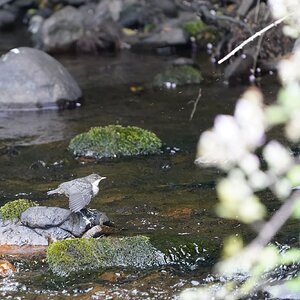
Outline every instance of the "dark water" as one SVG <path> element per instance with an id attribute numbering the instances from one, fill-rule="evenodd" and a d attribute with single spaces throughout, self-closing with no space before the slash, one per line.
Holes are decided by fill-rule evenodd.
<path id="1" fill-rule="evenodd" d="M 219 71 L 214 70 L 206 55 L 200 56 L 198 61 L 205 80 L 201 86 L 202 94 L 193 120 L 189 121 L 194 101 L 197 97 L 200 86 L 162 90 L 151 88 L 151 81 L 156 73 L 164 68 L 176 56 L 162 56 L 124 52 L 114 56 L 63 56 L 57 57 L 76 79 L 83 90 L 86 104 L 77 110 L 7 113 L 0 113 L 0 204 L 21 197 L 38 201 L 44 205 L 67 206 L 67 198 L 46 198 L 46 191 L 64 181 L 96 172 L 109 178 L 101 186 L 101 193 L 91 202 L 91 207 L 104 211 L 120 230 L 119 235 L 147 234 L 157 245 L 171 237 L 187 237 L 190 241 L 202 239 L 219 247 L 225 235 L 242 231 L 238 223 L 225 221 L 216 216 L 213 209 L 216 202 L 215 184 L 220 174 L 215 170 L 197 168 L 193 163 L 198 139 L 201 132 L 210 127 L 216 114 L 231 112 L 244 87 L 227 88 L 222 82 Z M 158 269 L 133 271 L 116 269 L 81 275 L 77 277 L 59 279 L 50 274 L 46 265 L 39 260 L 28 264 L 18 264 L 19 272 L 12 278 L 0 280 L 0 299 L 12 296 L 17 299 L 173 299 L 183 288 L 196 285 L 211 272 L 211 267 L 216 257 L 209 253 L 201 263 L 186 263 Z M 70 138 L 79 133 L 87 130 L 92 126 L 103 126 L 110 124 L 135 125 L 155 132 L 163 140 L 165 150 L 162 155 L 137 158 L 129 158 L 92 163 L 84 163 L 72 158 L 66 149 Z M 269 83 L 264 86 L 266 96 L 274 98 L 275 85 Z M 131 93 L 130 86 L 134 84 L 141 86 L 145 89 L 139 94 Z M 10 39 L 5 45 L 11 47 L 13 43 Z M 1 51 L 7 49 L 2 44 Z"/>

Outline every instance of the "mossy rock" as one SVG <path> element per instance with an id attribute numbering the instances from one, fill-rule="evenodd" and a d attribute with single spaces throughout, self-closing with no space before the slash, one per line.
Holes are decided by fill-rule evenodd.
<path id="1" fill-rule="evenodd" d="M 90 238 L 72 239 L 57 241 L 49 246 L 47 252 L 47 261 L 52 272 L 60 276 L 65 276 L 85 270 L 95 270 L 110 267 L 124 267 L 143 268 L 164 265 L 164 257 L 162 253 L 152 246 L 147 237 L 143 236 L 135 236 L 133 237 L 116 238 L 106 237 L 98 239 Z"/>
<path id="2" fill-rule="evenodd" d="M 195 37 L 197 41 L 197 43 L 201 46 L 205 46 L 206 48 L 207 43 L 211 42 L 212 43 L 217 41 L 220 37 L 220 35 L 216 27 L 205 24 L 203 21 L 199 20 L 193 20 L 195 21 L 190 21 L 185 23 L 183 26 L 184 30 L 191 36 Z"/>
<path id="3" fill-rule="evenodd" d="M 35 206 L 39 205 L 38 204 L 32 201 L 25 199 L 20 199 L 12 201 L 11 201 L 0 207 L 0 217 L 4 220 L 12 220 L 17 218 L 19 219 L 22 213 L 28 209 L 29 208 Z"/>
<path id="4" fill-rule="evenodd" d="M 189 21 L 184 24 L 183 27 L 191 36 L 195 36 L 200 33 L 207 28 L 207 26 L 203 21 L 199 20 L 195 20 L 193 21 Z"/>
<path id="5" fill-rule="evenodd" d="M 170 67 L 163 72 L 156 75 L 153 81 L 153 86 L 158 87 L 164 87 L 168 85 L 166 84 L 175 84 L 176 86 L 180 86 L 194 84 L 199 84 L 203 79 L 201 74 L 199 70 L 191 66 L 187 65 L 182 65 L 184 66 L 178 66 Z"/>
<path id="6" fill-rule="evenodd" d="M 159 153 L 162 145 L 161 140 L 153 133 L 149 131 L 133 126 L 124 127 L 120 125 L 111 125 L 104 127 L 92 127 L 88 132 L 82 133 L 74 137 L 70 142 L 68 149 L 73 155 L 78 156 L 90 157 L 98 159 L 105 158 L 111 158 L 125 156 L 130 156 L 154 154 Z"/>

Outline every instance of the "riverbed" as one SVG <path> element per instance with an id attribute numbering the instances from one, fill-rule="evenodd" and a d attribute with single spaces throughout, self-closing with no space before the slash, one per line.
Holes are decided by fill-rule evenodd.
<path id="1" fill-rule="evenodd" d="M 223 239 L 227 234 L 245 234 L 245 228 L 237 222 L 223 220 L 215 214 L 214 209 L 217 199 L 215 188 L 217 181 L 222 175 L 218 170 L 198 168 L 194 163 L 199 134 L 213 125 L 214 115 L 232 112 L 235 103 L 246 87 L 242 86 L 229 87 L 224 84 L 222 78 L 222 68 L 217 69 L 210 61 L 208 54 L 204 52 L 195 56 L 191 51 L 167 53 L 135 53 L 128 50 L 114 54 L 90 55 L 60 55 L 56 57 L 76 79 L 83 91 L 84 103 L 79 109 L 60 111 L 55 110 L 16 112 L 0 112 L 0 204 L 19 198 L 25 198 L 36 201 L 41 205 L 68 207 L 67 199 L 63 197 L 47 197 L 47 191 L 63 182 L 95 172 L 108 178 L 100 187 L 100 194 L 92 200 L 90 206 L 106 213 L 114 224 L 118 236 L 128 236 L 138 234 L 147 235 L 156 246 L 161 247 L 174 239 L 180 247 L 171 251 L 183 253 L 181 262 L 159 268 L 147 270 L 110 269 L 63 278 L 58 278 L 50 273 L 45 262 L 40 259 L 16 262 L 18 271 L 13 277 L 0 280 L 0 298 L 27 299 L 174 299 L 184 288 L 198 285 L 209 280 L 213 265 L 217 260 Z M 110 124 L 133 125 L 152 131 L 158 135 L 163 142 L 162 154 L 151 156 L 113 159 L 95 162 L 76 159 L 66 150 L 70 139 L 79 133 L 86 131 L 92 126 L 104 126 Z M 205 79 L 201 85 L 201 96 L 192 119 L 190 118 L 200 86 L 179 87 L 171 89 L 158 89 L 151 86 L 155 75 L 166 67 L 175 59 L 182 56 L 194 57 Z M 263 91 L 270 102 L 276 97 L 277 82 L 271 76 L 262 83 Z M 13 47 L 22 45 L 22 39 L 17 33 L 14 39 L 7 35 L 7 43 L 0 45 L 2 54 Z M 278 206 L 271 195 L 265 195 L 265 201 L 272 210 Z M 288 230 L 284 241 L 288 241 L 294 234 Z M 189 248 L 193 245 L 202 245 L 200 250 Z M 31 44 L 23 40 L 24 45 Z"/>

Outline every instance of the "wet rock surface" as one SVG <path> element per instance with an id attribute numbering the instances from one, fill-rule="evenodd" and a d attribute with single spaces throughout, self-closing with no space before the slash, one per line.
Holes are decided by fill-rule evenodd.
<path id="1" fill-rule="evenodd" d="M 67 70 L 56 60 L 44 52 L 36 49 L 24 47 L 13 49 L 1 57 L 0 62 L 0 87 L 1 91 L 0 100 L 0 110 L 37 109 L 50 108 L 58 108 L 56 107 L 67 108 L 76 107 L 76 102 L 81 98 L 82 94 L 80 88 Z"/>
<path id="2" fill-rule="evenodd" d="M 106 214 L 95 210 L 84 213 L 75 214 L 66 209 L 55 207 L 35 206 L 37 207 L 30 207 L 22 213 L 20 219 L 6 220 L 0 219 L 0 253 L 1 251 L 1 245 L 13 245 L 22 246 L 26 245 L 33 246 L 47 246 L 51 241 L 60 240 L 82 236 L 89 228 L 102 225 L 109 222 L 109 220 Z"/>

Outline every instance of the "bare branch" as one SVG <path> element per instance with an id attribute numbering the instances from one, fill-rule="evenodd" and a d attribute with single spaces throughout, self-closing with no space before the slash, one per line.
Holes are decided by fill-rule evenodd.
<path id="1" fill-rule="evenodd" d="M 232 56 L 246 45 L 251 42 L 255 39 L 260 36 L 267 31 L 283 22 L 286 18 L 287 18 L 292 14 L 290 14 L 286 16 L 278 20 L 277 20 L 264 28 L 253 35 L 243 42 L 228 54 L 225 57 L 218 61 L 218 64 L 221 64 Z"/>
<path id="2" fill-rule="evenodd" d="M 190 119 L 190 121 L 192 120 L 194 115 L 196 111 L 197 105 L 202 95 L 202 90 L 200 87 L 198 94 L 198 96 L 194 103 L 193 109 L 191 113 L 189 121 Z"/>

